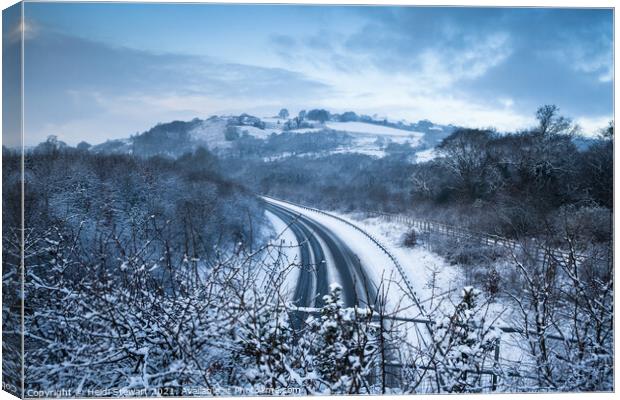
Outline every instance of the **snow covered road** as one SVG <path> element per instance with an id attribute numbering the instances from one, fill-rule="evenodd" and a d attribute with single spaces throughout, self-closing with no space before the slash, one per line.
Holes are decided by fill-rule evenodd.
<path id="1" fill-rule="evenodd" d="M 314 236 L 322 248 L 325 264 L 311 276 L 302 272 L 294 277 L 298 281 L 290 287 L 308 287 L 307 281 L 321 282 L 321 286 L 325 290 L 315 290 L 312 295 L 308 294 L 302 299 L 322 297 L 330 283 L 338 283 L 347 291 L 363 301 L 358 302 L 350 298 L 346 304 L 376 303 L 376 298 L 369 302 L 365 293 L 368 287 L 373 297 L 379 293 L 386 308 L 402 317 L 423 317 L 426 313 L 420 310 L 413 297 L 423 302 L 439 292 L 428 284 L 432 281 L 444 291 L 451 292 L 460 280 L 456 269 L 439 256 L 419 247 L 407 248 L 400 245 L 400 236 L 407 230 L 407 226 L 397 226 L 392 223 L 370 219 L 359 220 L 348 215 L 310 209 L 288 202 L 266 197 L 262 197 L 267 204 L 290 214 L 281 217 L 283 221 L 278 220 L 280 227 L 290 223 L 294 217 L 296 225 L 305 230 L 305 234 L 297 234 L 297 242 L 301 244 L 309 237 Z M 338 253 L 338 248 L 349 255 L 350 263 L 333 257 L 332 253 Z M 296 301 L 298 305 L 312 306 L 308 301 Z M 361 279 L 367 283 L 360 285 L 360 274 L 361 270 Z M 300 293 L 296 293 L 295 299 L 300 300 Z M 348 291 L 346 287 L 356 287 Z M 315 261 L 308 261 L 309 266 Z M 351 284 L 351 279 L 358 282 Z M 399 269 L 395 263 L 401 264 Z"/>
<path id="2" fill-rule="evenodd" d="M 356 253 L 346 244 L 342 238 L 313 218 L 301 213 L 285 203 L 266 198 L 267 210 L 278 218 L 289 227 L 295 236 L 300 247 L 301 268 L 294 293 L 293 300 L 298 306 L 320 306 L 322 302 L 322 296 L 327 294 L 329 284 L 335 282 L 342 286 L 345 306 L 363 305 L 374 304 L 376 297 L 376 283 L 369 276 Z"/>

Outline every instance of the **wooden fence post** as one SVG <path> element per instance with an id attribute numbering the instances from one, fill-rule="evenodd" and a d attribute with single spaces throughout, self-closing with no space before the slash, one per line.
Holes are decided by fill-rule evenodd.
<path id="1" fill-rule="evenodd" d="M 493 368 L 492 381 L 492 385 L 491 389 L 492 391 L 496 391 L 497 390 L 498 378 L 496 371 L 499 366 L 499 354 L 500 342 L 499 339 L 495 347 L 494 361 Z"/>
<path id="2" fill-rule="evenodd" d="M 384 320 L 384 316 L 382 311 L 380 311 L 380 334 L 381 356 L 381 390 L 382 394 L 386 394 L 386 370 L 385 349 L 385 343 Z"/>

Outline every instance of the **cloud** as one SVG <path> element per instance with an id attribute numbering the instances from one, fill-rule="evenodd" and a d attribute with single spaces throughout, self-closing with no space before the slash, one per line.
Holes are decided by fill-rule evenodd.
<path id="1" fill-rule="evenodd" d="M 156 122 L 168 119 L 189 118 L 236 110 L 240 112 L 261 109 L 269 105 L 276 109 L 302 92 L 310 96 L 325 96 L 331 90 L 326 84 L 290 70 L 232 63 L 208 57 L 173 54 L 158 54 L 104 44 L 50 32 L 26 41 L 26 129 L 28 142 L 32 144 L 43 140 L 47 135 L 54 134 L 70 142 L 83 139 L 98 142 L 113 137 L 124 137 L 133 132 L 146 129 Z M 89 126 L 88 121 L 92 122 L 91 126 L 80 133 L 76 130 Z"/>
<path id="2" fill-rule="evenodd" d="M 467 79 L 473 75 L 477 76 L 506 59 L 510 52 L 509 43 L 510 36 L 501 25 L 478 24 L 472 25 L 471 20 L 480 21 L 480 13 L 471 13 L 464 15 L 457 9 L 415 8 L 395 8 L 381 17 L 368 13 L 369 22 L 348 38 L 346 45 L 349 50 L 359 53 L 363 53 L 378 67 L 389 71 L 416 72 L 425 66 L 424 60 L 429 54 L 433 55 L 434 64 L 440 64 L 448 71 L 459 77 Z"/>
<path id="3" fill-rule="evenodd" d="M 292 37 L 288 35 L 280 34 L 273 34 L 275 35 L 271 35 L 270 40 L 272 43 L 276 45 L 287 49 L 291 49 L 292 48 L 296 45 L 297 41 Z"/>
<path id="4" fill-rule="evenodd" d="M 436 90 L 445 89 L 464 80 L 471 80 L 484 76 L 488 70 L 495 67 L 505 61 L 511 53 L 508 35 L 500 32 L 484 38 L 472 38 L 467 41 L 471 43 L 459 48 L 444 48 L 440 46 L 424 50 L 417 59 L 417 64 L 410 73 L 413 76 L 418 76 L 420 80 L 429 86 L 428 90 Z"/>
<path id="5" fill-rule="evenodd" d="M 411 120 L 422 119 L 472 126 L 495 126 L 504 130 L 523 128 L 533 123 L 533 111 L 542 104 L 558 104 L 568 116 L 588 122 L 613 114 L 612 14 L 610 10 L 562 9 L 394 7 L 313 7 L 311 17 L 294 6 L 270 9 L 266 15 L 285 23 L 287 30 L 252 25 L 256 17 L 241 22 L 222 10 L 217 33 L 227 37 L 225 48 L 205 46 L 203 55 L 147 52 L 41 30 L 27 40 L 26 85 L 26 114 L 28 139 L 35 143 L 49 134 L 87 135 L 95 142 L 149 128 L 155 122 L 221 113 L 251 112 L 271 114 L 283 106 L 291 110 L 319 106 L 339 111 L 349 110 Z M 190 26 L 187 31 L 165 33 L 168 44 L 180 40 L 200 41 Z M 140 38 L 141 31 L 131 30 L 128 34 Z M 225 23 L 228 17 L 236 24 Z"/>
<path id="6" fill-rule="evenodd" d="M 513 99 L 504 97 L 505 98 L 502 98 L 498 99 L 498 102 L 505 108 L 510 108 L 514 105 L 514 101 Z"/>
<path id="7" fill-rule="evenodd" d="M 424 92 L 417 89 L 415 82 L 410 76 L 400 74 L 394 76 L 392 80 L 387 82 L 379 76 L 369 77 L 364 86 L 367 91 L 361 97 L 355 87 L 355 80 L 353 79 L 345 83 L 351 90 L 343 90 L 336 96 L 324 100 L 320 105 L 338 112 L 346 111 L 351 109 L 351 104 L 356 104 L 355 111 L 371 115 L 377 113 L 381 115 L 385 115 L 394 120 L 404 119 L 410 121 L 429 119 L 435 123 L 484 128 L 493 127 L 503 131 L 527 128 L 535 124 L 533 109 L 523 112 L 517 107 L 512 99 L 495 99 L 489 100 L 459 92 L 449 93 L 440 91 L 430 92 Z"/>
<path id="8" fill-rule="evenodd" d="M 401 7 L 384 8 L 367 7 L 357 10 L 363 21 L 344 34 L 339 24 L 328 25 L 298 40 L 295 46 L 286 49 L 286 58 L 291 67 L 312 76 L 320 76 L 342 93 L 369 93 L 353 103 L 360 107 L 372 96 L 381 103 L 383 98 L 398 99 L 407 105 L 420 96 L 437 100 L 432 104 L 476 104 L 474 113 L 491 117 L 484 125 L 495 125 L 515 129 L 521 127 L 518 123 L 531 119 L 531 114 L 539 105 L 553 103 L 560 105 L 570 116 L 597 115 L 611 115 L 613 100 L 612 82 L 613 74 L 611 53 L 612 13 L 608 10 Z M 457 112 L 449 114 L 446 109 L 438 118 L 456 123 L 472 119 Z M 510 99 L 509 103 L 498 99 Z M 484 106 L 489 112 L 482 113 Z"/>
<path id="9" fill-rule="evenodd" d="M 557 56 L 561 61 L 570 64 L 574 70 L 585 73 L 595 75 L 600 82 L 611 82 L 613 79 L 613 71 L 612 40 L 608 39 L 606 48 L 601 48 L 594 50 L 596 46 L 590 43 L 588 46 L 581 44 L 574 44 L 559 52 Z"/>
<path id="10" fill-rule="evenodd" d="M 588 136 L 595 136 L 600 134 L 601 130 L 607 127 L 610 121 L 614 120 L 611 115 L 608 116 L 595 116 L 591 117 L 581 116 L 576 118 L 574 122 L 580 126 L 583 133 Z"/>

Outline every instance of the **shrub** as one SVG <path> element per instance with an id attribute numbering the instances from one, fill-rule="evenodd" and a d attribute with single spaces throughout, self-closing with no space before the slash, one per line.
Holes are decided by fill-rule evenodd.
<path id="1" fill-rule="evenodd" d="M 405 233 L 403 240 L 403 244 L 407 247 L 411 248 L 416 246 L 417 244 L 417 234 L 415 230 L 416 229 L 412 229 Z"/>

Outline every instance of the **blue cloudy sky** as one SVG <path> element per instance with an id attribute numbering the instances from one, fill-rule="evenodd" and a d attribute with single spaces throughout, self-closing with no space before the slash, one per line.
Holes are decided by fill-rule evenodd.
<path id="1" fill-rule="evenodd" d="M 324 107 L 334 111 L 353 111 L 415 121 L 426 118 L 438 123 L 481 127 L 494 126 L 501 130 L 519 129 L 533 124 L 533 113 L 538 105 L 553 103 L 590 133 L 606 124 L 613 115 L 613 11 L 602 9 L 451 8 L 166 4 L 109 4 L 26 3 L 25 81 L 27 142 L 35 143 L 54 133 L 71 144 L 83 140 L 95 143 L 143 131 L 158 122 L 240 112 L 271 116 L 284 106 L 295 112 L 302 108 Z"/>

